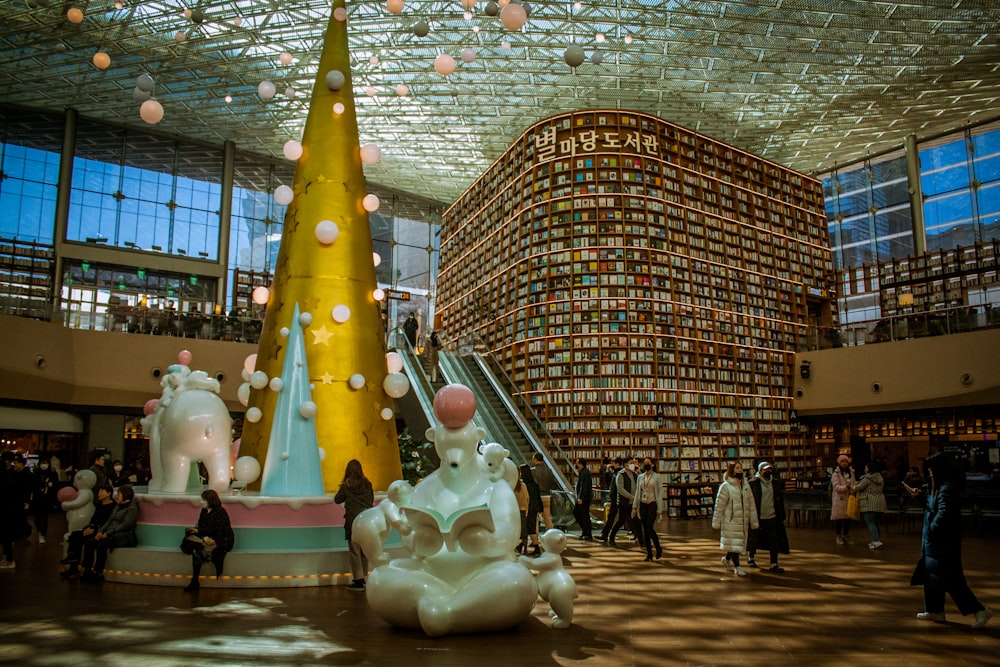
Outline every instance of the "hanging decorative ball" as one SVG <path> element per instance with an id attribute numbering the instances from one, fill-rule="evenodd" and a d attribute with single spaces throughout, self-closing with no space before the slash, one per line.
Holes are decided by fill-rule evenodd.
<path id="1" fill-rule="evenodd" d="M 502 24 L 507 30 L 514 31 L 520 30 L 524 25 L 527 18 L 527 14 L 522 6 L 511 2 L 504 7 L 500 13 L 500 19 Z"/>
<path id="2" fill-rule="evenodd" d="M 234 25 L 238 27 L 241 26 L 243 20 L 241 16 L 235 16 L 232 21 Z"/>
<path id="3" fill-rule="evenodd" d="M 282 52 L 279 56 L 279 61 L 282 65 L 286 65 L 286 66 L 291 64 L 293 59 L 292 55 L 288 51 Z"/>
<path id="4" fill-rule="evenodd" d="M 402 357 L 396 352 L 387 352 L 386 357 L 387 369 L 388 373 L 396 373 L 401 372 L 403 365 Z"/>
<path id="5" fill-rule="evenodd" d="M 94 54 L 92 61 L 94 65 L 99 69 L 103 70 L 108 68 L 111 63 L 111 58 L 105 51 L 99 51 Z"/>
<path id="6" fill-rule="evenodd" d="M 521 5 L 525 13 L 526 18 L 530 18 L 531 11 L 531 7 L 527 3 L 516 0 L 511 0 L 511 2 L 516 2 Z"/>
<path id="7" fill-rule="evenodd" d="M 388 421 L 392 419 L 394 415 L 393 409 L 387 407 L 380 410 L 380 415 L 383 420 Z"/>
<path id="8" fill-rule="evenodd" d="M 464 20 L 469 21 L 473 20 L 472 19 L 472 12 L 470 11 L 464 11 L 463 16 Z"/>
<path id="9" fill-rule="evenodd" d="M 456 64 L 454 58 L 450 55 L 446 53 L 441 53 L 435 57 L 434 64 L 434 68 L 437 73 L 443 76 L 448 76 L 455 70 Z"/>
<path id="10" fill-rule="evenodd" d="M 569 66 L 573 68 L 577 67 L 583 63 L 585 59 L 585 52 L 581 46 L 575 44 L 568 46 L 564 53 L 564 60 Z"/>
<path id="11" fill-rule="evenodd" d="M 340 22 L 343 22 L 347 20 L 347 11 L 345 7 L 337 7 L 333 13 L 335 19 Z"/>
<path id="12" fill-rule="evenodd" d="M 264 371 L 257 370 L 251 374 L 250 383 L 251 387 L 259 390 L 267 386 L 269 379 L 267 375 Z"/>
<path id="13" fill-rule="evenodd" d="M 275 202 L 283 206 L 287 206 L 292 200 L 294 196 L 293 190 L 288 185 L 280 185 L 275 189 L 274 196 Z"/>
<path id="14" fill-rule="evenodd" d="M 188 8 L 185 8 L 182 13 L 184 17 L 190 19 L 192 15 L 192 10 Z"/>
<path id="15" fill-rule="evenodd" d="M 141 104 L 139 110 L 140 117 L 146 122 L 150 124 L 155 124 L 161 121 L 164 115 L 164 110 L 161 104 L 157 101 L 153 99 L 148 99 Z"/>
<path id="16" fill-rule="evenodd" d="M 283 94 L 286 98 L 293 99 L 297 97 L 297 91 L 293 88 L 289 87 L 284 90 Z"/>
<path id="17" fill-rule="evenodd" d="M 604 55 L 599 51 L 594 51 L 591 55 L 590 61 L 595 65 L 599 65 L 602 64 Z"/>
<path id="18" fill-rule="evenodd" d="M 141 103 L 151 98 L 151 94 L 136 87 L 133 89 L 132 96 L 135 101 Z"/>
<path id="19" fill-rule="evenodd" d="M 403 0 L 387 0 L 386 5 L 387 10 L 391 13 L 396 15 L 400 14 L 403 10 L 404 4 Z"/>
<path id="20" fill-rule="evenodd" d="M 380 61 L 378 55 L 372 55 L 373 56 L 370 56 L 368 61 L 372 66 L 377 65 Z"/>
<path id="21" fill-rule="evenodd" d="M 626 35 L 623 41 L 627 44 L 631 44 L 633 41 L 633 39 L 631 35 Z"/>
<path id="22" fill-rule="evenodd" d="M 179 43 L 183 43 L 187 38 L 186 34 L 182 31 L 179 31 L 175 33 L 175 41 Z"/>
<path id="23" fill-rule="evenodd" d="M 350 307 L 339 303 L 332 311 L 332 316 L 335 322 L 339 323 L 343 323 L 349 320 L 351 315 Z"/>
<path id="24" fill-rule="evenodd" d="M 231 95 L 226 95 L 224 99 L 224 100 L 227 104 L 231 103 L 233 99 Z"/>
<path id="25" fill-rule="evenodd" d="M 190 19 L 195 23 L 199 24 L 203 23 L 205 19 L 205 16 L 203 11 L 199 9 L 195 9 L 191 11 Z"/>
<path id="26" fill-rule="evenodd" d="M 283 146 L 283 153 L 286 158 L 293 161 L 297 160 L 303 155 L 303 148 L 301 143 L 296 140 L 287 140 Z"/>
<path id="27" fill-rule="evenodd" d="M 511 48 L 511 44 L 508 40 L 504 40 L 501 45 L 502 49 L 506 50 L 510 50 Z"/>
<path id="28" fill-rule="evenodd" d="M 418 37 L 425 37 L 429 32 L 429 26 L 427 22 L 423 20 L 419 20 L 413 27 L 413 33 Z"/>
<path id="29" fill-rule="evenodd" d="M 381 263 L 381 257 L 377 252 L 373 252 L 373 263 L 375 267 L 378 267 Z"/>
<path id="30" fill-rule="evenodd" d="M 243 368 L 247 373 L 248 375 L 254 372 L 258 354 L 254 353 L 247 356 L 244 360 L 243 364 Z"/>
<path id="31" fill-rule="evenodd" d="M 282 378 L 278 377 L 272 377 L 269 382 L 268 385 L 271 390 L 276 392 L 280 392 L 283 387 L 283 382 Z"/>
<path id="32" fill-rule="evenodd" d="M 489 0 L 485 6 L 484 12 L 487 16 L 494 17 L 498 15 L 500 10 L 498 4 L 493 0 Z"/>
<path id="33" fill-rule="evenodd" d="M 324 245 L 329 245 L 335 242 L 339 235 L 339 227 L 332 220 L 323 220 L 316 224 L 315 235 L 318 241 Z"/>
<path id="34" fill-rule="evenodd" d="M 238 458 L 233 465 L 233 478 L 239 482 L 247 484 L 254 482 L 260 477 L 261 471 L 261 466 L 258 460 L 252 456 L 247 455 Z"/>
<path id="35" fill-rule="evenodd" d="M 276 87 L 271 81 L 265 80 L 258 85 L 258 94 L 260 98 L 266 101 L 272 99 L 276 92 Z"/>
<path id="36" fill-rule="evenodd" d="M 259 286 L 252 291 L 252 298 L 253 302 L 259 305 L 265 305 L 268 301 L 270 293 L 267 287 Z"/>
<path id="37" fill-rule="evenodd" d="M 365 91 L 366 95 L 370 97 L 375 97 L 377 93 L 377 89 L 373 86 L 366 86 Z"/>
<path id="38" fill-rule="evenodd" d="M 371 165 L 372 164 L 376 164 L 381 159 L 381 150 L 378 145 L 371 143 L 366 143 L 360 147 L 360 156 L 363 163 Z"/>
<path id="39" fill-rule="evenodd" d="M 365 376 L 359 373 L 357 373 L 352 375 L 349 379 L 349 386 L 356 390 L 363 388 L 366 384 L 366 380 Z"/>
<path id="40" fill-rule="evenodd" d="M 476 3 L 477 0 L 461 0 L 461 2 L 462 6 L 466 9 L 471 9 L 475 7 Z"/>
<path id="41" fill-rule="evenodd" d="M 154 87 L 154 81 L 149 74 L 143 73 L 136 78 L 136 87 L 141 90 L 147 92 L 151 92 Z"/>
<path id="42" fill-rule="evenodd" d="M 283 327 L 279 330 L 279 334 L 282 338 L 286 338 L 288 337 L 290 333 L 290 329 L 287 327 Z"/>
<path id="43" fill-rule="evenodd" d="M 263 415 L 262 411 L 257 407 L 250 407 L 246 412 L 245 418 L 248 422 L 253 423 L 259 422 Z"/>
<path id="44" fill-rule="evenodd" d="M 373 299 L 380 302 L 384 300 L 385 296 L 385 291 L 380 288 L 376 288 L 372 293 Z"/>
<path id="45" fill-rule="evenodd" d="M 471 63 L 475 60 L 476 56 L 474 49 L 470 47 L 465 47 L 462 51 L 460 55 L 463 62 L 467 64 Z"/>
<path id="46" fill-rule="evenodd" d="M 243 382 L 238 388 L 237 393 L 237 397 L 239 401 L 243 406 L 247 406 L 249 401 L 251 391 L 251 387 L 249 382 Z"/>
<path id="47" fill-rule="evenodd" d="M 402 373 L 392 373 L 387 375 L 383 381 L 383 388 L 388 395 L 393 398 L 399 398 L 406 394 L 410 387 L 410 383 L 408 377 Z"/>
<path id="48" fill-rule="evenodd" d="M 72 7 L 67 10 L 67 18 L 71 23 L 78 24 L 82 22 L 84 18 L 84 14 L 82 10 L 76 7 Z"/>
<path id="49" fill-rule="evenodd" d="M 603 43 L 605 40 L 605 35 L 602 33 L 597 33 L 595 36 L 595 41 L 599 43 Z"/>
<path id="50" fill-rule="evenodd" d="M 373 212 L 377 211 L 380 205 L 380 201 L 376 194 L 367 194 L 364 198 L 362 204 L 364 209 L 369 212 Z"/>
<path id="51" fill-rule="evenodd" d="M 396 92 L 399 97 L 406 97 L 409 92 L 408 86 L 405 84 L 399 84 L 396 88 Z"/>
<path id="52" fill-rule="evenodd" d="M 340 70 L 331 70 L 326 74 L 325 81 L 328 89 L 336 91 L 343 87 L 346 82 L 346 77 Z"/>
<path id="53" fill-rule="evenodd" d="M 344 113 L 345 109 L 344 103 L 338 102 L 333 105 L 333 113 L 338 116 Z"/>

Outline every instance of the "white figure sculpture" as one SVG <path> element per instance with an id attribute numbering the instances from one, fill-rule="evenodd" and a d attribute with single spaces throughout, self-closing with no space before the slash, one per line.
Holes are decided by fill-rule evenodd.
<path id="1" fill-rule="evenodd" d="M 202 371 L 191 372 L 186 365 L 176 364 L 170 366 L 167 373 L 161 380 L 162 394 L 153 412 L 142 419 L 143 433 L 150 438 L 150 464 L 151 478 L 148 489 L 152 492 L 182 493 L 186 491 L 192 462 L 202 461 L 207 468 L 210 488 L 219 492 L 227 490 L 230 481 L 231 419 L 227 407 L 218 395 L 220 388 L 219 382 Z"/>
<path id="2" fill-rule="evenodd" d="M 495 482 L 503 479 L 514 489 L 520 474 L 515 463 L 509 459 L 509 451 L 498 443 L 488 443 L 481 448 L 481 458 L 490 480 Z"/>
<path id="3" fill-rule="evenodd" d="M 578 594 L 575 582 L 563 566 L 561 553 L 566 549 L 567 537 L 563 531 L 556 529 L 549 529 L 539 537 L 543 550 L 542 556 L 535 558 L 520 555 L 519 560 L 530 569 L 539 572 L 537 584 L 540 597 L 549 603 L 551 608 L 552 628 L 568 628 L 572 623 L 574 608 L 574 601 Z"/>
<path id="4" fill-rule="evenodd" d="M 390 559 L 389 553 L 384 550 L 383 546 L 393 527 L 404 537 L 403 546 L 409 544 L 405 537 L 411 534 L 411 529 L 400 508 L 408 502 L 413 492 L 413 488 L 406 480 L 397 480 L 389 486 L 387 497 L 374 507 L 364 510 L 355 518 L 352 528 L 352 541 L 358 544 L 372 565 L 376 566 L 388 563 Z"/>
<path id="5" fill-rule="evenodd" d="M 520 536 L 520 517 L 515 496 L 506 480 L 491 481 L 476 448 L 484 433 L 470 422 L 476 407 L 471 390 L 461 385 L 448 385 L 440 390 L 434 400 L 435 414 L 442 423 L 427 430 L 426 437 L 433 442 L 441 461 L 440 467 L 415 487 L 411 499 L 402 509 L 412 531 L 411 557 L 397 558 L 373 570 L 367 585 L 367 599 L 376 613 L 386 621 L 402 628 L 421 628 L 429 636 L 505 629 L 525 620 L 538 599 L 535 578 L 527 568 L 511 556 Z"/>
<path id="6" fill-rule="evenodd" d="M 67 524 L 68 524 L 67 533 L 83 530 L 89 523 L 95 510 L 93 489 L 97 481 L 96 473 L 88 469 L 84 469 L 77 472 L 74 477 L 73 485 L 79 493 L 73 500 L 62 502 L 61 507 L 66 514 Z"/>

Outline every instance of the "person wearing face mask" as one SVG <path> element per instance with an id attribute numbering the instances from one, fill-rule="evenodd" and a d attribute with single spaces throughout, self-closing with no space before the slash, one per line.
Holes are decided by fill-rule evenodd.
<path id="1" fill-rule="evenodd" d="M 108 520 L 98 528 L 96 533 L 83 543 L 81 564 L 84 569 L 81 579 L 86 582 L 96 582 L 103 581 L 103 572 L 108 553 L 115 548 L 136 546 L 137 540 L 135 529 L 139 512 L 139 508 L 131 486 L 125 485 L 118 489 L 116 496 L 116 504 Z"/>
<path id="2" fill-rule="evenodd" d="M 58 479 L 56 473 L 50 469 L 50 462 L 43 457 L 39 457 L 39 462 L 34 471 L 32 488 L 31 505 L 39 544 L 46 544 L 49 514 L 55 506 Z"/>
<path id="3" fill-rule="evenodd" d="M 576 462 L 578 476 L 575 489 L 576 493 L 576 500 L 573 510 L 574 516 L 581 529 L 580 539 L 587 541 L 592 540 L 592 524 L 590 512 L 590 507 L 593 497 L 593 485 L 592 476 L 585 459 L 579 458 Z"/>
<path id="4" fill-rule="evenodd" d="M 637 479 L 635 496 L 633 500 L 631 517 L 639 518 L 642 528 L 642 540 L 647 554 L 645 561 L 651 561 L 653 557 L 653 550 L 655 546 L 657 560 L 662 556 L 662 550 L 658 536 L 655 530 L 655 523 L 663 514 L 665 510 L 663 495 L 662 481 L 659 475 L 653 471 L 652 460 L 644 459 L 642 467 L 643 472 Z"/>
<path id="5" fill-rule="evenodd" d="M 750 529 L 757 529 L 759 525 L 752 494 L 748 486 L 744 481 L 742 464 L 738 461 L 728 463 L 724 481 L 719 485 L 712 520 L 712 527 L 720 532 L 720 548 L 726 553 L 721 562 L 727 571 L 743 578 L 748 573 L 741 567 L 739 555 L 747 550 Z"/>
<path id="6" fill-rule="evenodd" d="M 854 543 L 850 535 L 850 527 L 851 521 L 848 517 L 847 512 L 848 497 L 857 482 L 854 472 L 850 465 L 850 456 L 841 453 L 837 458 L 837 466 L 830 480 L 832 497 L 831 519 L 836 531 L 836 542 L 840 545 Z"/>
<path id="7" fill-rule="evenodd" d="M 112 466 L 112 471 L 108 475 L 109 481 L 114 488 L 117 488 L 125 484 L 129 484 L 130 482 L 128 475 L 124 470 L 123 462 L 119 460 L 115 460 Z"/>
<path id="8" fill-rule="evenodd" d="M 748 567 L 756 567 L 755 554 L 758 549 L 767 550 L 770 555 L 769 572 L 779 574 L 785 571 L 779 564 L 779 554 L 786 554 L 790 552 L 789 543 L 784 523 L 786 516 L 784 482 L 775 477 L 772 464 L 765 461 L 758 465 L 757 474 L 749 483 L 754 500 L 760 528 L 751 531 L 748 549 Z"/>
<path id="9" fill-rule="evenodd" d="M 616 546 L 616 536 L 622 527 L 628 525 L 632 528 L 632 532 L 641 540 L 641 532 L 637 526 L 638 522 L 631 520 L 631 512 L 635 497 L 637 462 L 635 458 L 630 458 L 625 466 L 616 475 L 613 491 L 618 494 L 618 515 L 613 519 L 614 523 L 609 536 L 609 542 L 610 546 Z"/>
<path id="10" fill-rule="evenodd" d="M 192 579 L 185 588 L 184 592 L 193 592 L 200 589 L 200 572 L 203 564 L 210 561 L 215 565 L 217 579 L 223 575 L 225 555 L 234 548 L 235 537 L 228 514 L 224 508 L 221 499 L 216 491 L 208 489 L 201 493 L 201 509 L 197 524 L 194 528 L 188 528 L 181 546 L 183 552 L 192 556 Z"/>

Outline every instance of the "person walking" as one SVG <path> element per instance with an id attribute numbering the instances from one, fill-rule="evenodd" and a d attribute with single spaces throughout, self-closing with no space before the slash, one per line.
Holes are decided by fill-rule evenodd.
<path id="1" fill-rule="evenodd" d="M 540 452 L 535 452 L 532 457 L 531 472 L 534 480 L 538 486 L 542 505 L 541 514 L 546 530 L 554 528 L 551 512 L 551 494 L 556 485 L 554 476 L 552 472 L 546 465 L 543 457 Z"/>
<path id="2" fill-rule="evenodd" d="M 784 482 L 776 477 L 773 465 L 765 461 L 758 465 L 757 475 L 749 483 L 758 519 L 759 529 L 751 531 L 748 549 L 748 567 L 757 568 L 755 556 L 758 549 L 768 550 L 770 556 L 769 571 L 776 574 L 784 573 L 784 569 L 779 564 L 779 554 L 786 554 L 790 552 L 789 543 L 784 523 L 786 518 Z"/>
<path id="3" fill-rule="evenodd" d="M 352 459 L 347 463 L 342 483 L 334 498 L 334 502 L 344 505 L 345 511 L 344 525 L 345 529 L 345 538 L 348 544 L 353 581 L 347 588 L 351 591 L 364 591 L 366 587 L 366 577 L 368 570 L 368 560 L 361 547 L 352 540 L 352 525 L 358 514 L 374 505 L 374 494 L 373 485 L 364 474 L 361 463 L 356 459 Z"/>
<path id="4" fill-rule="evenodd" d="M 652 561 L 654 546 L 657 560 L 662 557 L 662 550 L 658 536 L 655 530 L 655 524 L 658 518 L 664 514 L 665 510 L 661 476 L 653 470 L 652 461 L 648 458 L 643 461 L 642 472 L 637 479 L 635 496 L 633 501 L 632 518 L 639 518 L 642 528 L 642 540 L 647 554 L 644 561 Z"/>
<path id="5" fill-rule="evenodd" d="M 622 468 L 623 462 L 620 458 L 616 458 L 610 465 L 612 471 L 607 481 L 607 489 L 609 505 L 603 528 L 600 537 L 601 543 L 607 543 L 612 529 L 617 519 L 619 511 L 619 497 L 615 485 L 617 474 Z"/>
<path id="6" fill-rule="evenodd" d="M 720 547 L 725 553 L 721 561 L 727 572 L 734 573 L 740 577 L 745 577 L 747 573 L 741 566 L 739 556 L 747 550 L 750 529 L 759 529 L 759 524 L 752 492 L 748 484 L 744 482 L 742 465 L 739 461 L 727 464 L 724 481 L 719 485 L 712 520 L 712 527 L 720 532 Z"/>
<path id="7" fill-rule="evenodd" d="M 615 519 L 608 541 L 611 546 L 616 546 L 616 537 L 620 529 L 624 526 L 629 526 L 641 543 L 641 533 L 637 522 L 631 518 L 635 495 L 637 463 L 636 459 L 630 458 L 627 462 L 626 466 L 621 469 L 615 479 L 614 490 L 618 496 L 618 515 Z"/>
<path id="8" fill-rule="evenodd" d="M 922 533 L 921 554 L 911 579 L 911 585 L 922 585 L 924 589 L 924 611 L 916 615 L 919 620 L 946 622 L 944 604 L 946 592 L 950 595 L 963 616 L 974 614 L 973 628 L 984 628 L 994 613 L 979 601 L 969 587 L 964 574 L 961 556 L 962 526 L 961 503 L 961 491 L 964 481 L 964 475 L 950 455 L 942 452 L 928 457 L 925 462 L 927 489 L 926 507 Z M 915 497 L 920 493 L 917 489 L 907 491 Z"/>
<path id="9" fill-rule="evenodd" d="M 880 465 L 875 462 L 868 462 L 865 466 L 865 473 L 851 491 L 858 495 L 861 519 L 868 527 L 872 540 L 868 545 L 869 549 L 876 550 L 883 546 L 880 536 L 879 524 L 887 509 L 887 505 L 884 493 L 884 480 L 880 470 Z"/>
<path id="10" fill-rule="evenodd" d="M 56 505 L 56 497 L 58 481 L 58 477 L 55 472 L 51 470 L 49 461 L 41 457 L 33 474 L 33 480 L 31 500 L 31 504 L 38 544 L 45 544 L 47 540 L 47 535 L 49 515 Z"/>
<path id="11" fill-rule="evenodd" d="M 836 541 L 838 545 L 853 544 L 850 534 L 851 519 L 847 516 L 847 507 L 848 497 L 857 481 L 853 470 L 850 466 L 850 456 L 841 453 L 837 458 L 837 466 L 832 475 L 830 483 L 831 487 L 831 519 L 836 532 Z"/>
<path id="12" fill-rule="evenodd" d="M 576 460 L 578 475 L 575 488 L 576 496 L 573 512 L 575 518 L 581 529 L 580 540 L 592 540 L 592 521 L 590 513 L 590 507 L 593 497 L 593 485 L 592 474 L 588 468 L 586 459 L 581 458 Z"/>

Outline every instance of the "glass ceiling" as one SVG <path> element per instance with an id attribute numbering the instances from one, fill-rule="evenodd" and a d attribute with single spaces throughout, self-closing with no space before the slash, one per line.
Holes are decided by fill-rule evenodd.
<path id="1" fill-rule="evenodd" d="M 816 172 L 902 145 L 906 134 L 927 137 L 1000 116 L 1000 3 L 951 0 L 900 2 L 773 0 L 761 2 L 688 2 L 676 0 L 583 0 L 579 2 L 524 0 L 530 15 L 521 31 L 506 30 L 487 1 L 406 0 L 401 14 L 392 14 L 383 2 L 348 2 L 353 81 L 361 140 L 382 147 L 382 161 L 365 169 L 369 181 L 449 204 L 531 123 L 559 112 L 590 108 L 627 109 L 651 113 L 801 171 Z M 194 0 L 189 4 L 155 1 L 80 0 L 81 24 L 67 19 L 70 3 L 47 0 L 0 0 L 0 100 L 33 108 L 76 108 L 83 116 L 146 128 L 133 95 L 137 76 L 147 72 L 155 81 L 153 93 L 166 112 L 156 129 L 218 144 L 228 139 L 242 149 L 280 157 L 283 142 L 301 136 L 330 9 L 327 1 L 283 0 Z M 451 54 L 459 65 L 448 78 L 435 73 L 433 62 L 439 52 Z M 565 63 L 564 52 L 571 43 L 583 46 L 587 60 L 575 69 Z M 267 103 L 256 94 L 259 82 L 273 81 L 279 93 Z M 91 61 L 98 49 L 112 57 L 110 67 L 101 71 Z M 428 23 L 429 34 L 419 38 L 413 29 L 418 20 Z M 203 14 L 200 24 L 184 15 L 185 7 Z M 460 57 L 467 46 L 475 53 L 470 63 Z M 409 88 L 407 97 L 396 95 L 400 83 Z M 284 51 L 294 59 L 282 65 Z"/>

